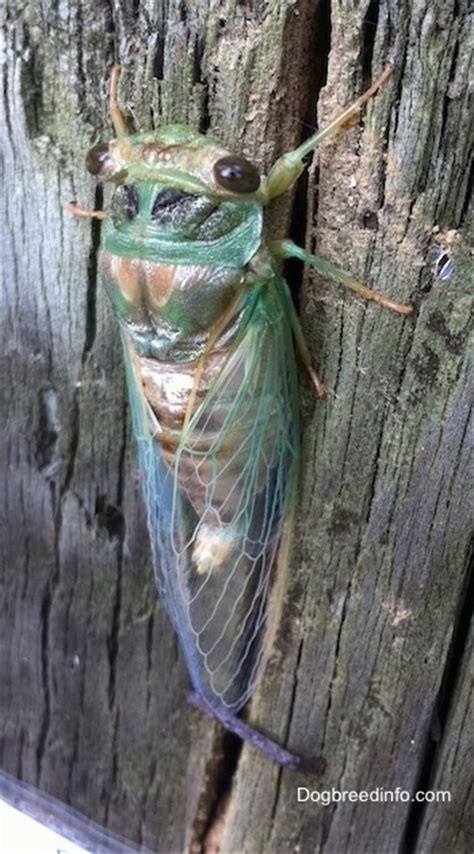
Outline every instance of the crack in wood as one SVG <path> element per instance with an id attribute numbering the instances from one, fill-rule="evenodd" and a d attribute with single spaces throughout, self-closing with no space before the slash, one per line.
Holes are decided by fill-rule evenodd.
<path id="1" fill-rule="evenodd" d="M 205 784 L 199 799 L 194 820 L 191 831 L 191 839 L 189 849 L 190 854 L 217 854 L 220 850 L 220 843 L 225 831 L 225 818 L 230 805 L 233 780 L 236 773 L 243 745 L 240 739 L 230 733 L 218 729 L 215 736 L 211 753 L 207 763 L 203 779 Z"/>
<path id="2" fill-rule="evenodd" d="M 468 637 L 472 619 L 472 604 L 474 600 L 474 550 L 471 545 L 471 551 L 467 558 L 465 581 L 461 593 L 454 623 L 453 633 L 438 694 L 433 704 L 433 714 L 439 719 L 434 733 L 429 729 L 426 735 L 425 745 L 420 758 L 418 773 L 414 791 L 426 792 L 430 790 L 443 746 L 444 730 L 450 711 L 458 679 L 468 647 Z M 414 801 L 408 813 L 400 848 L 401 854 L 415 854 L 419 849 L 417 844 L 422 823 L 429 803 Z"/>
<path id="3" fill-rule="evenodd" d="M 51 609 L 51 605 L 52 597 L 49 583 L 43 594 L 41 609 L 41 680 L 43 695 L 44 710 L 41 724 L 38 735 L 38 742 L 36 752 L 36 771 L 37 785 L 40 785 L 42 764 L 44 758 L 51 716 L 50 690 L 49 683 L 49 621 Z"/>
<path id="4" fill-rule="evenodd" d="M 128 418 L 126 402 L 125 400 L 122 409 L 122 439 L 118 464 L 117 502 L 122 522 L 115 532 L 116 540 L 117 569 L 116 586 L 116 594 L 112 614 L 111 627 L 107 643 L 109 664 L 108 699 L 110 713 L 113 721 L 112 760 L 111 783 L 105 809 L 104 824 L 107 826 L 110 806 L 117 782 L 119 762 L 119 752 L 118 747 L 120 724 L 120 709 L 117 702 L 116 693 L 117 666 L 118 662 L 122 611 L 122 577 L 124 562 L 124 550 L 126 531 L 122 509 L 124 498 L 124 477 L 127 446 Z M 138 827 L 142 828 L 140 821 Z"/>
<path id="5" fill-rule="evenodd" d="M 98 257 L 100 249 L 101 229 L 101 221 L 96 219 L 91 219 L 90 227 L 91 229 L 91 243 L 87 271 L 88 275 L 87 284 L 86 307 L 85 336 L 82 357 L 82 365 L 84 365 L 90 352 L 93 348 L 97 332 L 97 321 L 96 317 L 98 268 Z M 99 211 L 103 210 L 103 191 L 102 186 L 98 184 L 95 191 L 94 206 L 94 210 Z"/>
<path id="6" fill-rule="evenodd" d="M 374 76 L 372 64 L 379 16 L 380 0 L 370 0 L 362 24 L 361 61 L 363 78 L 366 83 L 370 83 Z"/>

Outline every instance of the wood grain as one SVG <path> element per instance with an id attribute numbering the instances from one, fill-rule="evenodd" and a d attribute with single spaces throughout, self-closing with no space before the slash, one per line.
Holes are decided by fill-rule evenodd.
<path id="1" fill-rule="evenodd" d="M 331 852 L 468 851 L 472 846 L 465 818 L 470 781 L 463 755 L 468 685 L 465 649 L 452 639 L 463 635 L 472 509 L 472 386 L 471 359 L 472 269 L 468 179 L 472 156 L 468 104 L 468 74 L 471 46 L 467 0 L 340 2 L 229 0 L 50 3 L 9 1 L 5 24 L 4 216 L 5 220 L 2 358 L 4 437 L 1 450 L 3 603 L 2 612 L 2 767 L 10 774 L 71 806 L 99 824 L 155 852 Z M 302 380 L 305 422 L 301 499 L 284 621 L 264 680 L 246 716 L 288 746 L 309 756 L 323 752 L 329 762 L 323 779 L 297 778 L 236 745 L 185 705 L 187 678 L 174 637 L 154 591 L 116 328 L 95 274 L 100 227 L 70 218 L 63 207 L 71 198 L 90 208 L 103 202 L 83 164 L 89 145 L 113 135 L 105 101 L 111 66 L 118 59 L 124 68 L 119 95 L 136 129 L 167 121 L 189 121 L 264 167 L 343 107 L 391 60 L 397 73 L 356 124 L 323 149 L 310 169 L 308 184 L 269 210 L 268 230 L 274 238 L 287 234 L 396 299 L 413 301 L 416 315 L 407 321 L 347 296 L 308 273 L 297 297 L 309 344 L 329 391 L 325 403 L 316 402 Z M 341 803 L 325 807 L 296 801 L 296 789 L 416 789 L 420 778 L 457 793 L 449 805 Z M 433 264 L 441 246 L 454 255 L 455 274 L 444 282 L 433 275 Z M 432 743 L 434 714 L 446 683 L 453 694 L 449 713 Z M 297 288 L 301 270 L 289 266 L 290 283 Z"/>

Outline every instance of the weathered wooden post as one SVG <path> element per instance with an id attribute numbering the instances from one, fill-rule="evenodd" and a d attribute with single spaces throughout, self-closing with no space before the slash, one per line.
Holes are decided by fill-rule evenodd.
<path id="1" fill-rule="evenodd" d="M 472 401 L 468 334 L 472 309 L 468 193 L 472 139 L 469 135 L 468 74 L 471 40 L 467 0 L 392 2 L 283 2 L 107 2 L 9 3 L 3 27 L 6 42 L 4 147 L 5 215 L 2 375 L 6 426 L 2 445 L 4 614 L 2 726 L 4 770 L 152 851 L 293 852 L 467 852 L 466 718 L 469 697 L 466 601 L 472 490 L 469 466 Z M 314 357 L 329 390 L 325 402 L 316 402 L 302 381 L 305 423 L 301 500 L 284 620 L 266 676 L 249 709 L 251 720 L 304 755 L 323 752 L 329 762 L 323 779 L 295 777 L 236 744 L 186 706 L 187 677 L 170 627 L 155 594 L 128 418 L 119 343 L 108 306 L 95 278 L 99 227 L 75 221 L 63 209 L 71 198 L 93 206 L 96 191 L 83 166 L 90 143 L 111 137 L 105 93 L 112 64 L 118 58 L 124 67 L 121 96 L 138 129 L 169 120 L 189 121 L 265 167 L 306 135 L 306 123 L 327 121 L 392 59 L 396 75 L 354 126 L 325 148 L 310 170 L 308 187 L 270 210 L 269 229 L 275 237 L 289 233 L 365 281 L 416 306 L 415 318 L 406 320 L 358 302 L 308 274 L 297 297 Z M 318 790 L 451 790 L 450 803 L 297 802 L 297 786 Z M 437 252 L 443 249 L 454 258 L 455 272 L 447 280 L 433 274 Z M 289 270 L 296 287 L 301 271 Z"/>

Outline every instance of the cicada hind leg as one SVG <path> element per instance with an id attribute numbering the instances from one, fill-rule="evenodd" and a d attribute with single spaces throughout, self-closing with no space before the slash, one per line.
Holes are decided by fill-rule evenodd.
<path id="1" fill-rule="evenodd" d="M 326 762 L 323 757 L 317 757 L 310 759 L 291 753 L 258 730 L 252 727 L 241 719 L 224 710 L 218 710 L 210 705 L 194 692 L 188 695 L 188 702 L 206 716 L 218 722 L 228 731 L 232 733 L 245 742 L 250 744 L 276 763 L 291 770 L 305 773 L 322 774 L 326 766 Z"/>

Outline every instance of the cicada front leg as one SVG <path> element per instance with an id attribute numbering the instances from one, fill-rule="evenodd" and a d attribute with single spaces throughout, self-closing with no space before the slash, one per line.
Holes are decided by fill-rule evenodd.
<path id="1" fill-rule="evenodd" d="M 393 73 L 394 65 L 388 65 L 366 92 L 350 105 L 335 119 L 327 126 L 310 137 L 296 149 L 283 155 L 272 167 L 261 188 L 258 193 L 259 199 L 265 204 L 289 190 L 299 177 L 304 169 L 304 158 L 313 151 L 324 141 L 337 134 L 339 130 L 354 118 L 359 115 L 367 101 L 373 96 Z"/>
<path id="2" fill-rule="evenodd" d="M 84 208 L 78 205 L 74 202 L 70 202 L 65 205 L 67 211 L 72 215 L 78 217 L 101 220 L 105 218 L 106 215 L 104 211 L 98 210 L 99 211 L 89 210 Z"/>
<path id="3" fill-rule="evenodd" d="M 314 150 L 324 141 L 334 135 L 355 116 L 359 114 L 365 104 L 379 89 L 392 74 L 395 66 L 388 65 L 384 71 L 374 82 L 370 88 L 326 127 L 312 136 L 295 150 L 284 155 L 275 163 L 265 181 L 261 191 L 263 204 L 287 191 L 295 182 L 304 168 L 303 158 Z M 410 315 L 414 309 L 410 306 L 396 302 L 373 290 L 330 263 L 313 255 L 289 240 L 280 240 L 270 244 L 270 250 L 277 259 L 282 260 L 294 257 L 304 261 L 330 280 L 353 291 L 363 299 L 373 301 L 384 307 L 403 315 Z"/>

